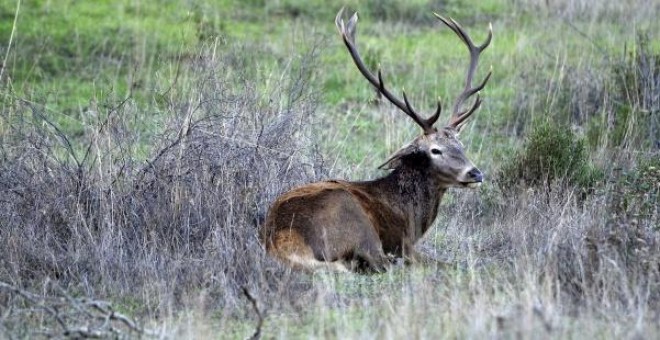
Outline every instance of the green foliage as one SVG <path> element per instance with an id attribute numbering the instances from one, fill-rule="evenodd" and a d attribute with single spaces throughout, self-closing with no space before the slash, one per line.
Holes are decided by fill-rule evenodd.
<path id="1" fill-rule="evenodd" d="M 318 0 L 282 0 L 278 1 L 272 1 L 265 4 L 267 11 L 274 14 L 283 15 L 295 18 L 303 18 L 319 20 L 327 20 L 334 17 L 341 5 L 345 6 L 349 11 L 358 11 L 360 15 L 364 15 L 378 21 L 399 21 L 414 24 L 428 24 L 433 22 L 433 18 L 430 13 L 431 10 L 439 11 L 445 9 L 445 1 L 423 0 L 402 1 L 398 0 L 349 0 L 335 6 L 329 6 L 326 1 Z"/>
<path id="2" fill-rule="evenodd" d="M 16 4 L 15 0 L 0 3 L 0 11 L 5 19 L 0 27 L 0 40 L 4 44 L 14 29 L 13 44 L 9 50 L 3 82 L 7 82 L 7 93 L 10 97 L 28 100 L 48 108 L 49 119 L 61 127 L 65 133 L 75 137 L 82 135 L 85 121 L 92 118 L 87 115 L 94 102 L 101 102 L 123 100 L 130 95 L 140 105 L 151 102 L 154 88 L 160 80 L 156 73 L 165 74 L 174 66 L 181 51 L 196 46 L 196 35 L 195 26 L 188 10 L 183 10 L 173 1 L 159 2 L 105 1 L 83 2 L 66 0 L 62 1 L 35 1 L 28 3 L 23 1 L 19 11 L 16 27 L 12 27 Z"/>
<path id="3" fill-rule="evenodd" d="M 660 232 L 660 224 L 658 224 L 660 217 L 660 155 L 656 155 L 650 159 L 644 161 L 635 168 L 618 177 L 614 185 L 611 205 L 613 218 L 618 222 L 617 225 L 623 225 L 632 224 L 638 227 L 650 227 Z"/>
<path id="4" fill-rule="evenodd" d="M 421 0 L 403 2 L 394 0 L 367 0 L 365 2 L 370 14 L 375 18 L 380 18 L 381 20 L 394 21 L 406 21 L 414 23 L 427 23 L 432 22 L 433 19 L 428 11 L 433 10 L 439 10 L 434 7 L 441 7 L 433 3 L 437 1 L 429 1 Z"/>
<path id="5" fill-rule="evenodd" d="M 536 186 L 548 184 L 559 180 L 571 185 L 587 188 L 593 185 L 602 176 L 600 171 L 594 168 L 589 160 L 584 140 L 580 139 L 567 128 L 550 122 L 544 122 L 536 126 L 527 141 L 522 151 L 518 153 L 503 165 L 500 176 L 500 183 L 505 187 L 510 187 L 519 184 L 526 186 Z"/>
<path id="6" fill-rule="evenodd" d="M 610 104 L 612 108 L 605 120 L 601 117 L 594 117 L 588 128 L 588 133 L 590 145 L 597 145 L 604 143 L 610 147 L 630 146 L 647 148 L 660 145 L 660 102 L 658 98 L 660 79 L 660 51 L 654 49 L 651 42 L 652 38 L 648 31 L 639 31 L 634 44 L 630 51 L 624 51 L 623 55 L 610 63 L 609 68 L 612 79 L 610 86 L 608 98 L 613 99 Z"/>

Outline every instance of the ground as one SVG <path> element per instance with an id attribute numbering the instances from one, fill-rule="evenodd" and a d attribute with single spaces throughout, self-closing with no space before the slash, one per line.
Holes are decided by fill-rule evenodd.
<path id="1" fill-rule="evenodd" d="M 0 317 L 0 332 L 3 336 L 70 335 L 75 331 L 118 332 L 133 336 L 145 329 L 166 336 L 247 338 L 257 330 L 265 337 L 400 338 L 566 337 L 658 338 L 660 235 L 658 215 L 660 122 L 660 6 L 654 1 L 488 0 L 472 6 L 462 1 L 389 1 L 355 0 L 329 4 L 325 1 L 67 1 L 6 1 L 0 4 L 1 114 L 0 207 L 0 279 L 0 303 L 10 306 Z M 439 97 L 448 112 L 463 83 L 468 53 L 457 37 L 432 16 L 433 11 L 458 20 L 477 42 L 483 39 L 491 22 L 495 38 L 483 56 L 477 80 L 492 67 L 493 75 L 482 96 L 485 102 L 461 135 L 468 156 L 487 176 L 480 190 L 452 190 L 443 202 L 435 226 L 417 247 L 422 253 L 450 262 L 450 269 L 428 265 L 396 266 L 383 275 L 309 274 L 294 272 L 267 257 L 257 239 L 257 228 L 273 198 L 294 185 L 327 178 L 358 180 L 384 175 L 376 168 L 393 152 L 420 133 L 408 117 L 375 97 L 375 92 L 357 72 L 334 26 L 335 13 L 343 6 L 360 13 L 357 45 L 370 69 L 381 68 L 387 85 L 397 94 L 405 88 L 415 109 L 431 114 Z M 139 326 L 131 327 L 97 308 L 89 301 L 105 301 Z"/>

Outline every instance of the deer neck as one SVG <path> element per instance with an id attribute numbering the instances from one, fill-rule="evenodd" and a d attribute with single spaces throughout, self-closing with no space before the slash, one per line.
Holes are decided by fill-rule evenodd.
<path id="1" fill-rule="evenodd" d="M 379 187 L 382 199 L 386 200 L 394 209 L 399 211 L 408 222 L 406 234 L 412 237 L 413 241 L 421 238 L 431 225 L 437 216 L 439 205 L 446 190 L 446 188 L 423 169 L 403 166 L 394 170 L 388 175 L 378 180 L 374 181 L 374 185 Z"/>

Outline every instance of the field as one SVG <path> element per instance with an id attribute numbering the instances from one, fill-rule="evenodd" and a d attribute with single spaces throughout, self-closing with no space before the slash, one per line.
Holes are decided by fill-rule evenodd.
<path id="1" fill-rule="evenodd" d="M 0 338 L 71 337 L 262 338 L 660 338 L 660 20 L 660 3 L 656 0 L 489 0 L 474 2 L 451 0 L 347 0 L 343 2 L 313 0 L 83 1 L 13 0 L 0 3 L 0 323 Z M 447 269 L 431 265 L 394 266 L 385 274 L 369 275 L 296 272 L 267 257 L 256 235 L 272 200 L 295 185 L 330 178 L 361 180 L 385 175 L 377 167 L 393 152 L 420 133 L 411 119 L 383 100 L 356 70 L 334 26 L 335 13 L 343 6 L 360 13 L 358 46 L 370 69 L 380 67 L 387 85 L 397 94 L 404 88 L 415 108 L 430 115 L 439 97 L 447 113 L 463 85 L 468 58 L 464 44 L 432 15 L 433 11 L 457 19 L 477 42 L 483 40 L 492 22 L 494 41 L 484 53 L 476 79 L 483 77 L 492 65 L 493 76 L 481 94 L 484 103 L 460 136 L 470 159 L 487 175 L 479 190 L 451 190 L 442 202 L 436 224 L 417 246 L 420 253 L 449 263 Z"/>

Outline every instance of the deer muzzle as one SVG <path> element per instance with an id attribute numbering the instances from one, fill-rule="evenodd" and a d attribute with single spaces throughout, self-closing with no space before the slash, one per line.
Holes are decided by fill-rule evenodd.
<path id="1" fill-rule="evenodd" d="M 475 167 L 474 167 L 465 173 L 464 178 L 465 180 L 461 183 L 465 186 L 469 188 L 474 188 L 478 187 L 482 184 L 483 180 L 483 174 L 480 170 Z"/>

